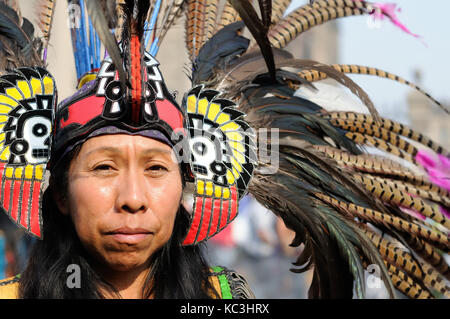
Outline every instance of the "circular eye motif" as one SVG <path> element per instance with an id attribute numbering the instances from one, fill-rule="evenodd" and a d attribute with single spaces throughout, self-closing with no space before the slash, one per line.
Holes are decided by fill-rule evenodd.
<path id="1" fill-rule="evenodd" d="M 208 150 L 206 144 L 205 144 L 202 142 L 197 142 L 193 144 L 193 149 L 197 154 L 204 155 L 206 154 Z"/>
<path id="2" fill-rule="evenodd" d="M 32 131 L 35 136 L 40 137 L 44 136 L 48 133 L 47 126 L 41 123 L 38 123 L 33 126 Z"/>
<path id="3" fill-rule="evenodd" d="M 115 101 L 119 100 L 122 96 L 121 90 L 120 83 L 119 81 L 111 81 L 107 86 L 105 93 L 105 94 L 107 98 L 113 101 Z"/>
<path id="4" fill-rule="evenodd" d="M 214 161 L 210 166 L 211 171 L 215 174 L 221 176 L 225 175 L 227 171 L 227 168 L 225 164 L 221 162 Z"/>
<path id="5" fill-rule="evenodd" d="M 26 153 L 28 150 L 29 146 L 27 142 L 25 140 L 21 139 L 16 139 L 11 145 L 11 152 L 17 155 L 21 155 Z"/>

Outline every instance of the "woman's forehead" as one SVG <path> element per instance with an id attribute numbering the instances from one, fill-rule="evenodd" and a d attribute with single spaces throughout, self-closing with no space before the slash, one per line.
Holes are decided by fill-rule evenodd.
<path id="1" fill-rule="evenodd" d="M 172 155 L 173 153 L 172 147 L 156 139 L 138 135 L 118 134 L 112 134 L 110 135 L 102 135 L 93 137 L 84 142 L 80 151 L 80 155 L 87 156 L 98 153 L 108 153 L 112 154 L 125 155 L 125 153 L 132 151 L 141 155 L 153 154 Z"/>

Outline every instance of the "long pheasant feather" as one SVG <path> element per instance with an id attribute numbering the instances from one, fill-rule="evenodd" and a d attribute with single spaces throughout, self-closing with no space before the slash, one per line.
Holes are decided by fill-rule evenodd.
<path id="1" fill-rule="evenodd" d="M 285 12 L 289 5 L 292 1 L 290 0 L 273 0 L 272 3 L 272 23 L 275 24 L 283 18 Z"/>
<path id="2" fill-rule="evenodd" d="M 409 297 L 413 299 L 434 299 L 432 294 L 425 288 L 423 287 L 405 272 L 397 267 L 387 262 L 385 262 L 387 269 L 395 287 Z"/>
<path id="3" fill-rule="evenodd" d="M 360 174 L 354 174 L 354 179 L 365 185 L 367 190 L 382 200 L 389 203 L 407 208 L 413 209 L 421 214 L 432 219 L 446 228 L 450 231 L 450 220 L 435 207 L 425 203 L 422 199 L 414 197 L 405 192 L 397 190 L 384 184 Z"/>
<path id="4" fill-rule="evenodd" d="M 51 29 L 53 24 L 53 18 L 55 10 L 55 6 L 56 0 L 42 0 L 38 2 L 39 18 L 39 26 L 43 35 L 44 39 L 44 51 L 48 46 L 51 33 Z"/>
<path id="5" fill-rule="evenodd" d="M 302 8 L 299 8 L 277 23 L 269 32 L 268 37 L 271 44 L 277 48 L 282 48 L 302 33 L 313 27 L 332 20 L 349 16 L 362 15 L 366 13 L 365 11 L 358 9 L 334 7 L 329 8 L 319 8 L 306 11 Z"/>
<path id="6" fill-rule="evenodd" d="M 450 251 L 450 243 L 447 236 L 437 231 L 428 229 L 415 223 L 409 222 L 399 217 L 390 215 L 364 207 L 338 200 L 324 194 L 316 193 L 315 195 L 331 205 L 349 212 L 354 216 L 374 223 L 393 227 L 399 230 L 414 234 L 441 247 L 445 250 Z"/>
<path id="7" fill-rule="evenodd" d="M 87 11 L 94 27 L 99 37 L 109 54 L 119 74 L 119 79 L 123 92 L 125 92 L 128 80 L 127 75 L 124 68 L 121 56 L 115 37 L 111 33 L 109 29 L 108 23 L 101 6 L 100 2 L 97 0 L 90 0 L 86 1 L 86 5 Z"/>
<path id="8" fill-rule="evenodd" d="M 440 274 L 425 263 L 420 264 L 407 252 L 399 248 L 392 245 L 393 244 L 372 231 L 364 230 L 367 235 L 377 247 L 380 251 L 381 255 L 385 257 L 387 261 L 402 269 L 414 278 L 421 281 L 427 288 L 434 289 L 447 296 L 447 299 L 450 294 L 450 289 L 445 283 L 445 279 Z"/>
<path id="9" fill-rule="evenodd" d="M 215 33 L 222 29 L 224 27 L 228 25 L 238 21 L 241 19 L 238 12 L 234 9 L 232 5 L 227 1 L 225 4 L 221 14 L 219 18 L 218 19 L 218 23 L 215 30 Z"/>
<path id="10" fill-rule="evenodd" d="M 218 16 L 218 11 L 219 1 L 217 0 L 207 0 L 206 3 L 205 25 L 204 37 L 202 41 L 204 43 L 206 43 L 215 33 L 217 14 Z"/>
<path id="11" fill-rule="evenodd" d="M 388 79 L 407 85 L 414 89 L 423 94 L 437 105 L 447 113 L 450 113 L 450 111 L 438 101 L 435 99 L 428 93 L 416 85 L 395 74 L 376 68 L 365 66 L 358 65 L 336 64 L 330 65 L 340 72 L 348 74 L 370 75 Z M 313 70 L 304 70 L 299 73 L 299 76 L 311 82 L 321 81 L 328 78 L 327 74 Z"/>
<path id="12" fill-rule="evenodd" d="M 450 156 L 450 152 L 440 145 L 434 142 L 434 141 L 420 133 L 419 133 L 403 124 L 387 119 L 383 118 L 380 123 L 375 123 L 388 130 L 405 137 L 418 142 L 428 147 L 437 153 L 447 156 Z M 367 123 L 371 124 L 375 122 L 375 119 L 371 116 L 366 114 L 350 112 L 331 112 L 323 116 L 325 117 L 336 118 L 352 121 L 358 121 Z"/>
<path id="13" fill-rule="evenodd" d="M 190 60 L 193 62 L 198 55 L 199 51 L 203 44 L 204 32 L 206 9 L 207 7 L 206 0 L 190 0 L 188 3 L 187 15 L 186 20 L 186 43 L 189 55 Z"/>

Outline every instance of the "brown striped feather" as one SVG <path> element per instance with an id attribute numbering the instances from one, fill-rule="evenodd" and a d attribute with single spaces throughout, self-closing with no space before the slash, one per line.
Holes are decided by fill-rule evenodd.
<path id="1" fill-rule="evenodd" d="M 435 245 L 445 251 L 450 252 L 450 243 L 447 236 L 437 231 L 428 229 L 420 225 L 405 220 L 399 217 L 391 215 L 374 210 L 341 201 L 326 195 L 316 193 L 315 195 L 327 203 L 341 210 L 348 212 L 353 216 L 373 223 L 382 225 L 412 234 L 414 234 Z"/>
<path id="2" fill-rule="evenodd" d="M 364 175 L 358 174 L 354 174 L 353 177 L 359 182 L 364 184 L 367 190 L 385 202 L 407 208 L 412 209 L 442 225 L 448 230 L 450 230 L 450 220 L 443 215 L 436 207 L 428 204 L 420 198 L 414 197 L 405 192 L 379 182 Z"/>
<path id="3" fill-rule="evenodd" d="M 241 19 L 238 13 L 228 1 L 227 1 L 223 9 L 221 16 L 219 17 L 215 32 L 217 32 L 223 28 L 224 27 L 228 25 L 238 21 L 241 20 Z"/>
<path id="4" fill-rule="evenodd" d="M 389 72 L 376 68 L 366 66 L 358 65 L 337 64 L 333 64 L 332 67 L 339 71 L 343 73 L 349 74 L 370 75 L 392 80 L 402 84 L 405 84 L 423 94 L 446 112 L 449 112 L 440 102 L 435 99 L 428 93 L 424 90 L 418 86 L 410 82 L 399 76 Z M 304 78 L 312 82 L 324 80 L 328 77 L 325 73 L 319 72 L 312 70 L 304 70 L 299 72 L 299 76 Z"/>
<path id="5" fill-rule="evenodd" d="M 388 130 L 396 133 L 409 139 L 413 140 L 422 144 L 423 145 L 428 147 L 437 153 L 447 156 L 450 156 L 450 152 L 438 144 L 422 134 L 415 131 L 407 126 L 397 122 L 387 119 L 382 118 L 380 123 L 376 123 L 384 128 Z M 335 119 L 342 119 L 352 121 L 358 121 L 366 123 L 373 123 L 376 121 L 371 115 L 359 113 L 351 112 L 330 112 L 323 116 L 325 117 Z"/>
<path id="6" fill-rule="evenodd" d="M 189 0 L 188 2 L 186 14 L 186 43 L 189 55 L 190 60 L 194 61 L 197 56 L 200 49 L 203 44 L 206 9 L 206 0 Z"/>
<path id="7" fill-rule="evenodd" d="M 315 26 L 320 25 L 326 22 L 340 18 L 350 16 L 361 15 L 365 14 L 365 11 L 358 9 L 336 7 L 326 8 L 316 8 L 304 11 L 306 10 L 301 7 L 292 12 L 287 16 L 276 24 L 270 31 L 268 35 L 270 41 L 275 48 L 282 48 L 299 35 L 304 32 Z"/>
<path id="8" fill-rule="evenodd" d="M 207 0 L 206 2 L 205 27 L 203 42 L 204 43 L 206 43 L 215 33 L 217 14 L 218 16 L 218 9 L 219 1 L 217 0 Z"/>
<path id="9" fill-rule="evenodd" d="M 291 0 L 273 0 L 272 3 L 272 23 L 275 24 L 282 19 L 285 12 L 287 8 L 291 2 Z"/>
<path id="10" fill-rule="evenodd" d="M 393 283 L 396 288 L 407 296 L 413 299 L 434 299 L 433 295 L 424 287 L 423 287 L 405 272 L 402 270 L 386 261 L 384 261 L 390 276 Z"/>
<path id="11" fill-rule="evenodd" d="M 378 249 L 382 256 L 390 263 L 401 269 L 413 278 L 423 283 L 427 288 L 435 290 L 444 295 L 448 298 L 450 294 L 450 288 L 446 285 L 445 280 L 439 273 L 426 263 L 419 263 L 407 252 L 397 247 L 391 242 L 383 238 L 367 228 L 362 228 L 367 235 Z"/>
<path id="12" fill-rule="evenodd" d="M 437 249 L 430 244 L 426 243 L 422 239 L 412 236 L 407 239 L 407 243 L 409 247 L 424 260 L 434 267 L 438 271 L 448 280 L 450 281 L 450 267 L 442 255 L 442 253 L 437 251 Z"/>
<path id="13" fill-rule="evenodd" d="M 41 0 L 38 2 L 39 22 L 39 27 L 42 33 L 45 40 L 44 43 L 44 47 L 47 47 L 49 40 L 51 32 L 51 28 L 53 23 L 53 18 L 55 10 L 55 4 L 56 0 Z"/>
<path id="14" fill-rule="evenodd" d="M 360 133 L 364 135 L 372 136 L 383 140 L 388 143 L 397 147 L 413 157 L 414 158 L 418 154 L 418 149 L 395 133 L 388 130 L 373 123 L 365 123 L 354 121 L 349 121 L 338 119 L 334 119 L 330 121 L 334 125 L 351 132 L 356 132 Z"/>

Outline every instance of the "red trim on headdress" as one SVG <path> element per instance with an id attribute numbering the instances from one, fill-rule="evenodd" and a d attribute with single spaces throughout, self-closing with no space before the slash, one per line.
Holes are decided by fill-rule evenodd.
<path id="1" fill-rule="evenodd" d="M 221 211 L 222 208 L 221 203 L 221 199 L 214 199 L 213 204 L 213 209 L 211 225 L 207 236 L 210 237 L 214 235 L 218 230 L 218 224 Z"/>
<path id="2" fill-rule="evenodd" d="M 7 213 L 8 212 L 10 211 L 10 200 L 11 184 L 11 180 L 6 179 L 4 183 L 3 200 L 3 207 Z"/>
<path id="3" fill-rule="evenodd" d="M 162 100 L 156 100 L 156 106 L 159 118 L 159 119 L 164 121 L 169 124 L 175 133 L 179 131 L 184 132 L 183 121 L 183 117 L 182 113 L 178 110 L 176 106 L 166 99 Z"/>
<path id="4" fill-rule="evenodd" d="M 60 123 L 60 127 L 61 129 L 68 125 L 73 123 L 77 123 L 83 125 L 85 124 L 94 118 L 102 114 L 105 101 L 105 97 L 89 96 L 78 101 L 74 103 L 68 107 L 68 111 L 69 115 L 67 120 L 62 119 Z"/>
<path id="5" fill-rule="evenodd" d="M 131 70 L 131 83 L 132 87 L 131 94 L 132 102 L 131 100 L 132 112 L 132 121 L 135 123 L 139 123 L 141 107 L 142 89 L 142 80 L 141 57 L 141 49 L 140 38 L 136 35 L 131 37 L 130 46 Z"/>
<path id="6" fill-rule="evenodd" d="M 23 185 L 22 200 L 22 204 L 20 218 L 20 223 L 23 227 L 28 228 L 28 218 L 29 204 L 28 206 L 30 196 L 31 186 L 31 182 L 29 181 L 24 181 Z"/>
<path id="7" fill-rule="evenodd" d="M 11 218 L 16 221 L 17 221 L 18 216 L 19 200 L 21 194 L 20 193 L 22 182 L 17 180 L 14 180 L 13 183 L 13 198 L 11 210 Z"/>
<path id="8" fill-rule="evenodd" d="M 230 188 L 231 192 L 231 204 L 232 204 L 231 208 L 230 217 L 228 221 L 229 222 L 230 222 L 236 217 L 238 209 L 238 201 L 237 190 L 235 186 L 231 186 Z"/>
<path id="9" fill-rule="evenodd" d="M 230 201 L 228 200 L 223 200 L 222 207 L 222 214 L 220 219 L 219 230 L 223 229 L 227 224 L 228 217 L 230 214 L 229 210 L 230 208 L 230 204 L 229 206 Z"/>
<path id="10" fill-rule="evenodd" d="M 33 184 L 32 204 L 30 216 L 30 231 L 34 234 L 40 237 L 41 237 L 40 221 L 39 214 L 39 205 L 40 207 L 39 195 L 41 186 L 41 182 L 35 181 Z"/>
<path id="11" fill-rule="evenodd" d="M 203 198 L 201 197 L 195 197 L 194 200 L 194 206 L 193 219 L 188 233 L 184 241 L 183 240 L 183 245 L 189 245 L 194 243 L 200 223 L 201 217 L 202 219 L 203 202 Z"/>
<path id="12" fill-rule="evenodd" d="M 198 236 L 196 242 L 199 242 L 205 239 L 207 235 L 211 217 L 212 209 L 212 199 L 213 198 L 209 197 L 205 199 L 205 203 L 203 211 L 203 218 L 200 227 L 199 235 Z"/>

